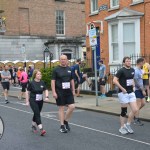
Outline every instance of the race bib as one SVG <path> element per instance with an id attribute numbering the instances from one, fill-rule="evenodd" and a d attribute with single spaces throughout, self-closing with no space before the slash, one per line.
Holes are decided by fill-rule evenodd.
<path id="1" fill-rule="evenodd" d="M 126 82 L 126 86 L 132 86 L 133 84 L 133 79 L 127 79 Z"/>
<path id="2" fill-rule="evenodd" d="M 43 99 L 43 95 L 41 94 L 36 94 L 36 101 L 41 101 Z"/>
<path id="3" fill-rule="evenodd" d="M 62 85 L 62 89 L 70 89 L 70 82 L 63 82 Z"/>
<path id="4" fill-rule="evenodd" d="M 9 79 L 4 79 L 5 81 L 9 81 Z"/>

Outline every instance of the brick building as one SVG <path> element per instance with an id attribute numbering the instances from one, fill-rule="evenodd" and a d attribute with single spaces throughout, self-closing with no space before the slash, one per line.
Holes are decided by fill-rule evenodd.
<path id="1" fill-rule="evenodd" d="M 86 17 L 87 33 L 89 28 L 89 23 L 94 22 L 95 25 L 97 30 L 98 40 L 99 41 L 96 49 L 97 53 L 97 60 L 102 59 L 104 59 L 104 63 L 108 66 L 107 68 L 111 70 L 117 66 L 122 64 L 122 57 L 127 56 L 141 54 L 146 54 L 144 55 L 150 54 L 150 44 L 149 40 L 150 34 L 150 0 L 88 0 L 85 2 L 86 12 Z M 93 56 L 92 51 L 89 44 L 89 40 L 88 35 L 86 39 L 87 45 L 87 57 L 92 60 Z"/>
<path id="2" fill-rule="evenodd" d="M 51 53 L 53 53 L 53 59 L 58 59 L 61 54 L 66 54 L 70 60 L 71 59 L 81 57 L 82 53 L 81 52 L 83 45 L 84 40 L 85 42 L 85 7 L 84 0 L 24 0 L 10 0 L 12 1 L 4 0 L 0 0 L 0 18 L 5 17 L 6 19 L 6 32 L 1 31 L 0 40 L 0 60 L 24 60 L 24 52 L 26 52 L 26 59 L 31 60 L 43 60 L 43 52 L 47 45 Z"/>

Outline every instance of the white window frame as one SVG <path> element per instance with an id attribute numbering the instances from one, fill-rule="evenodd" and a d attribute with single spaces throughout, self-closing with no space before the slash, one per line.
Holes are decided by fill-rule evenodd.
<path id="1" fill-rule="evenodd" d="M 91 14 L 98 13 L 98 0 L 97 1 L 97 6 L 97 10 L 93 10 L 93 1 L 95 1 L 97 0 L 90 0 L 91 12 Z"/>
<path id="2" fill-rule="evenodd" d="M 114 6 L 113 5 L 113 0 L 110 0 L 110 8 L 119 8 L 119 0 L 118 1 L 118 5 Z"/>
<path id="3" fill-rule="evenodd" d="M 111 21 L 108 26 L 109 34 L 109 64 L 116 64 L 121 63 L 124 56 L 123 45 L 124 44 L 123 41 L 123 24 L 126 23 L 134 23 L 135 25 L 135 54 L 140 54 L 140 18 L 136 18 L 138 19 L 134 19 L 130 20 L 132 19 L 121 20 L 114 22 L 111 23 Z M 118 42 L 119 56 L 119 60 L 114 61 L 113 58 L 112 44 L 111 43 L 112 39 L 111 26 L 115 24 L 118 24 Z"/>
<path id="4" fill-rule="evenodd" d="M 137 3 L 144 2 L 144 0 L 132 0 L 133 3 Z"/>
<path id="5" fill-rule="evenodd" d="M 61 34 L 57 33 L 57 23 L 56 26 L 56 35 L 63 36 L 61 35 L 65 35 L 65 12 L 64 10 L 56 10 L 55 15 L 56 20 L 54 21 L 58 20 L 57 19 L 57 11 L 63 11 L 64 23 L 64 30 L 63 28 L 64 32 L 63 34 Z M 55 22 L 55 23 L 56 23 L 56 22 Z"/>

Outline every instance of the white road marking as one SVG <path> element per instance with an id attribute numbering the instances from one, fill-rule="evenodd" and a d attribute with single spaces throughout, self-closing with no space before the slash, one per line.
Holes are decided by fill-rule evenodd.
<path id="1" fill-rule="evenodd" d="M 48 113 L 48 114 L 51 113 L 56 113 L 57 115 L 58 111 L 54 111 L 52 112 L 41 112 L 45 114 Z M 86 110 L 74 110 L 74 112 L 84 112 Z M 65 112 L 66 112 L 66 111 L 65 110 Z"/>
<path id="2" fill-rule="evenodd" d="M 115 134 L 108 132 L 104 132 L 106 131 L 99 130 L 92 128 L 80 125 L 72 123 L 70 123 L 71 125 L 82 128 L 93 131 L 101 133 L 108 135 L 109 135 L 120 138 L 135 142 L 147 145 L 149 145 L 150 147 L 150 143 L 145 142 L 138 140 L 130 138 Z M 15 110 L 26 113 L 30 114 L 34 114 L 33 113 L 26 111 L 11 107 L 10 106 L 0 105 L 1 106 L 7 108 L 11 108 L 9 109 Z M 50 118 L 42 115 L 42 117 L 52 120 L 54 120 L 58 122 L 59 122 L 59 120 L 54 118 Z"/>

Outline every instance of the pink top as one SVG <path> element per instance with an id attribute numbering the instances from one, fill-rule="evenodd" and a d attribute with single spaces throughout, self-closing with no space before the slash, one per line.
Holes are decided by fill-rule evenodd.
<path id="1" fill-rule="evenodd" d="M 23 71 L 23 73 L 22 71 L 19 79 L 21 83 L 25 83 L 28 82 L 28 77 L 27 73 Z"/>

